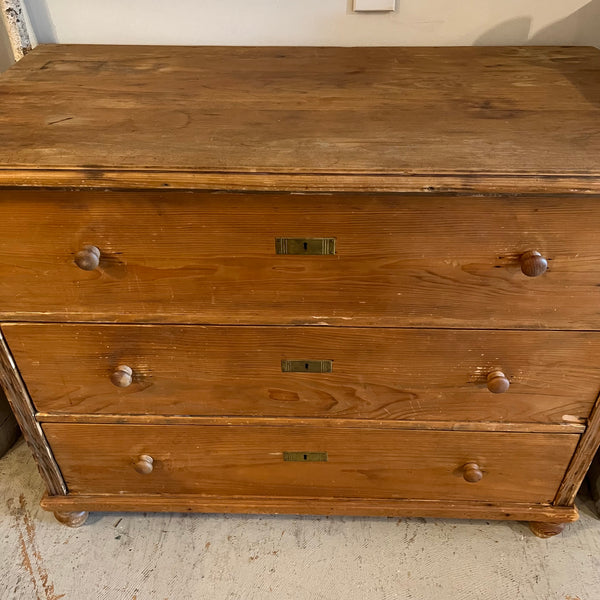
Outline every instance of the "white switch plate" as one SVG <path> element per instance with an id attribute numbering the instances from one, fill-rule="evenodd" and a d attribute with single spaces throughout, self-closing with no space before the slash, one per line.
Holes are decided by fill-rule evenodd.
<path id="1" fill-rule="evenodd" d="M 354 5 L 353 9 L 355 12 L 368 11 L 395 11 L 395 0 L 354 0 Z"/>

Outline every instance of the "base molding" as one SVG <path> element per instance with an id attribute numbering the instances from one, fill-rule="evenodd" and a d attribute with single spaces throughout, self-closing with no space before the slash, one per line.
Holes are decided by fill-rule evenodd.
<path id="1" fill-rule="evenodd" d="M 427 517 L 471 519 L 508 520 L 561 523 L 573 522 L 579 518 L 576 507 L 513 503 L 502 504 L 481 502 L 401 499 L 325 498 L 301 497 L 221 496 L 179 495 L 98 495 L 70 494 L 65 496 L 44 496 L 41 502 L 42 509 L 54 512 L 77 512 L 81 511 L 118 512 L 186 512 L 209 513 L 321 515 L 415 517 Z"/>

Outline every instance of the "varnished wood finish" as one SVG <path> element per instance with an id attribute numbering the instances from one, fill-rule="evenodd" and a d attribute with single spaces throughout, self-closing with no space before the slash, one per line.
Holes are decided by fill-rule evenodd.
<path id="1" fill-rule="evenodd" d="M 502 371 L 496 370 L 489 373 L 486 378 L 487 382 L 487 387 L 489 391 L 496 394 L 504 393 L 508 391 L 510 386 L 510 381 Z"/>
<path id="2" fill-rule="evenodd" d="M 0 79 L 0 318 L 20 371 L 1 337 L 0 377 L 50 490 L 42 505 L 70 526 L 83 523 L 88 510 L 177 510 L 509 518 L 527 520 L 536 535 L 552 535 L 577 515 L 572 501 L 600 439 L 600 409 L 593 408 L 600 389 L 600 252 L 599 247 L 600 51 L 587 48 L 174 48 L 42 45 Z M 276 238 L 330 238 L 336 253 L 319 256 L 276 254 Z M 327 361 L 326 373 L 282 373 L 285 361 Z M 322 461 L 301 460 L 316 452 Z M 284 451 L 300 460 L 283 461 Z"/>
<path id="3" fill-rule="evenodd" d="M 584 422 L 577 422 L 556 424 L 534 423 L 481 422 L 397 420 L 357 419 L 317 418 L 255 417 L 226 417 L 227 424 L 238 426 L 258 425 L 263 426 L 308 425 L 323 428 L 351 428 L 374 427 L 381 429 L 391 429 L 404 430 L 411 429 L 449 431 L 475 431 L 530 433 L 576 434 L 586 431 Z M 152 425 L 193 425 L 218 426 L 223 424 L 223 417 L 175 416 L 153 415 L 123 415 L 95 413 L 84 413 L 80 414 L 70 413 L 36 413 L 36 419 L 42 423 L 78 423 Z"/>
<path id="4" fill-rule="evenodd" d="M 404 499 L 289 497 L 249 496 L 228 497 L 176 494 L 133 495 L 89 494 L 71 494 L 67 496 L 44 496 L 40 505 L 47 510 L 77 510 L 83 507 L 91 511 L 133 511 L 178 512 L 288 514 L 338 515 L 418 517 L 437 517 L 442 518 L 515 520 L 526 521 L 534 517 L 537 521 L 570 522 L 578 520 L 578 513 L 575 507 L 554 506 L 546 504 L 498 503 L 467 501 Z"/>
<path id="5" fill-rule="evenodd" d="M 477 463 L 467 463 L 462 467 L 463 474 L 463 478 L 469 483 L 478 483 L 483 477 L 483 473 L 481 469 Z"/>
<path id="6" fill-rule="evenodd" d="M 303 427 L 166 426 L 99 425 L 44 423 L 44 430 L 55 452 L 71 493 L 141 494 L 166 493 L 225 495 L 252 495 L 444 499 L 547 504 L 553 499 L 579 437 L 575 435 L 380 430 L 375 428 L 356 429 Z M 327 452 L 328 462 L 287 462 L 283 460 L 283 451 L 303 452 L 310 451 Z M 487 475 L 476 486 L 463 480 L 463 464 L 475 461 Z M 153 472 L 148 475 L 139 475 L 131 467 L 132 459 L 142 454 L 153 456 Z"/>
<path id="7" fill-rule="evenodd" d="M 0 195 L 0 315 L 5 320 L 266 324 L 496 328 L 600 329 L 600 316 L 596 308 L 600 298 L 600 252 L 597 242 L 600 219 L 597 198 L 502 198 L 359 195 L 211 194 L 167 192 L 79 192 L 3 190 Z M 275 254 L 275 237 L 282 236 L 336 237 L 336 256 L 288 256 Z M 523 275 L 518 257 L 533 245 L 543 251 L 550 265 L 546 273 L 534 278 Z M 84 272 L 73 263 L 75 254 L 91 243 L 101 250 L 100 268 Z"/>
<path id="8" fill-rule="evenodd" d="M 371 329 L 307 327 L 239 327 L 4 324 L 3 330 L 38 410 L 45 413 L 216 415 L 424 420 L 542 423 L 577 423 L 588 417 L 600 390 L 600 334 L 584 332 L 543 332 Z M 303 358 L 332 359 L 332 373 L 281 373 L 281 360 Z M 127 365 L 134 375 L 122 370 Z"/>
<path id="9" fill-rule="evenodd" d="M 74 259 L 75 264 L 81 269 L 85 271 L 93 271 L 99 267 L 101 254 L 99 249 L 96 246 L 86 245 L 83 249 L 76 253 Z"/>
<path id="10" fill-rule="evenodd" d="M 0 382 L 25 439 L 35 458 L 39 471 L 48 491 L 52 495 L 67 494 L 67 489 L 65 483 L 52 451 L 43 432 L 40 424 L 35 418 L 35 411 L 27 390 L 17 369 L 1 331 L 0 332 Z"/>
<path id="11" fill-rule="evenodd" d="M 113 385 L 117 387 L 124 388 L 130 386 L 133 380 L 133 371 L 129 366 L 125 365 L 119 365 L 111 375 L 110 380 Z"/>
<path id="12" fill-rule="evenodd" d="M 542 275 L 547 271 L 548 263 L 546 259 L 537 251 L 529 251 L 520 256 L 521 271 L 528 277 L 537 277 Z"/>
<path id="13" fill-rule="evenodd" d="M 344 177 L 357 179 L 361 189 L 482 191 L 511 192 L 515 190 L 600 191 L 600 170 L 595 159 L 600 150 L 595 134 L 600 113 L 598 80 L 593 75 L 600 67 L 600 52 L 590 48 L 277 48 L 58 46 L 38 46 L 0 80 L 4 108 L 0 121 L 3 139 L 0 157 L 5 185 L 125 186 L 141 180 L 157 187 L 185 181 L 185 185 L 231 189 L 242 182 L 265 189 L 311 189 L 324 184 L 330 189 L 345 189 Z"/>
<path id="14" fill-rule="evenodd" d="M 529 526 L 530 530 L 538 537 L 544 539 L 552 537 L 561 533 L 564 529 L 566 523 L 562 522 L 540 522 L 530 521 Z"/>
<path id="15" fill-rule="evenodd" d="M 154 461 L 152 457 L 148 455 L 143 454 L 135 461 L 134 466 L 135 471 L 140 474 L 147 475 L 153 472 L 153 465 Z"/>
<path id="16" fill-rule="evenodd" d="M 521 194 L 566 195 L 578 194 L 596 196 L 600 193 L 600 188 L 595 177 L 583 177 L 557 176 L 548 177 L 528 176 L 518 177 L 508 174 L 486 174 L 481 177 L 468 174 L 449 174 L 437 177 L 435 183 L 429 176 L 386 175 L 378 176 L 323 174 L 318 177 L 302 174 L 264 174 L 236 173 L 228 174 L 224 185 L 222 173 L 174 172 L 167 175 L 161 171 L 103 170 L 100 185 L 106 189 L 124 189 L 153 190 L 157 189 L 209 191 L 220 190 L 225 184 L 228 191 L 250 192 L 281 191 L 293 193 L 320 192 L 324 193 L 343 192 L 362 193 L 366 192 L 388 192 L 421 193 L 425 195 L 454 193 L 495 195 L 501 193 L 509 196 Z M 98 189 L 97 173 L 78 170 L 13 169 L 3 170 L 0 164 L 0 187 L 13 187 L 17 181 L 19 186 L 34 188 L 59 188 Z"/>
<path id="17" fill-rule="evenodd" d="M 76 528 L 82 526 L 86 522 L 89 515 L 88 511 L 72 511 L 68 512 L 62 511 L 54 511 L 54 516 L 58 522 L 69 527 Z"/>

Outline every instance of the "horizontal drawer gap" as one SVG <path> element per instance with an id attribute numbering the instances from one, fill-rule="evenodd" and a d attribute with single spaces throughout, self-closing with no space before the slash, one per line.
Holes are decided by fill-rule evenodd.
<path id="1" fill-rule="evenodd" d="M 206 426 L 215 425 L 248 426 L 246 425 L 273 427 L 312 425 L 310 426 L 341 428 L 360 428 L 414 430 L 503 432 L 543 433 L 555 433 L 574 434 L 583 433 L 587 427 L 583 424 L 575 423 L 553 424 L 531 423 L 468 422 L 434 421 L 405 421 L 358 419 L 289 418 L 273 417 L 225 417 L 155 415 L 81 414 L 37 413 L 36 417 L 39 422 L 56 423 L 69 423 L 151 425 L 199 425 Z"/>
<path id="2" fill-rule="evenodd" d="M 58 325 L 62 326 L 69 325 L 104 326 L 108 325 L 115 326 L 153 327 L 160 326 L 195 327 L 262 328 L 326 328 L 343 330 L 350 329 L 375 329 L 396 330 L 400 331 L 407 330 L 442 331 L 482 331 L 549 332 L 561 332 L 594 333 L 600 332 L 600 329 L 551 328 L 489 327 L 490 328 L 456 326 L 446 327 L 424 326 L 366 326 L 349 323 L 343 324 L 327 325 L 311 323 L 301 324 L 280 323 L 282 324 L 238 323 L 204 322 L 156 321 L 151 322 L 143 321 L 112 321 L 104 319 L 84 320 L 73 319 L 47 320 L 34 318 L 26 319 L 13 319 L 3 316 L 0 320 L 0 324 Z M 335 319 L 340 319 L 343 317 L 331 317 Z"/>
<path id="3" fill-rule="evenodd" d="M 89 170 L 71 169 L 49 169 L 29 168 L 21 166 L 0 168 L 0 185 L 4 190 L 21 191 L 25 185 L 29 191 L 44 192 L 70 192 L 78 191 L 93 192 L 107 192 L 136 195 L 140 190 L 176 196 L 185 193 L 216 194 L 243 194 L 247 196 L 271 196 L 279 199 L 282 195 L 297 196 L 337 196 L 349 193 L 355 196 L 407 197 L 420 196 L 424 198 L 459 198 L 475 194 L 479 198 L 547 198 L 550 193 L 553 198 L 572 198 L 576 192 L 592 198 L 600 197 L 600 189 L 592 190 L 589 185 L 579 190 L 574 190 L 572 181 L 596 183 L 598 176 L 584 173 L 545 174 L 544 178 L 549 181 L 557 180 L 565 187 L 539 191 L 539 178 L 526 175 L 503 173 L 499 174 L 483 173 L 490 181 L 489 187 L 475 190 L 468 186 L 452 187 L 426 185 L 427 181 L 402 189 L 393 184 L 395 179 L 404 178 L 406 174 L 365 173 L 336 174 L 333 178 L 349 183 L 354 179 L 367 177 L 381 184 L 367 187 L 358 183 L 346 189 L 335 185 L 318 185 L 308 191 L 305 184 L 295 190 L 293 186 L 274 190 L 271 186 L 247 185 L 215 186 L 198 179 L 198 171 L 186 173 L 179 170 L 174 173 L 186 178 L 183 182 L 172 181 L 165 186 L 164 175 L 174 172 L 111 168 L 110 172 L 102 170 L 105 175 L 111 175 L 114 179 L 106 179 L 100 187 L 80 177 Z M 495 185 L 495 181 L 538 181 L 537 188 L 519 190 L 512 184 L 503 191 Z M 229 175 L 254 178 L 258 175 L 267 175 L 291 180 L 305 178 L 311 174 L 288 174 L 240 173 L 224 172 Z M 41 176 L 53 178 L 57 175 L 66 175 L 66 180 L 43 185 L 31 181 L 31 173 Z M 438 173 L 435 177 L 448 179 L 454 185 L 455 175 Z M 411 179 L 431 179 L 430 174 L 410 174 Z M 202 172 L 203 178 L 223 175 L 223 172 Z M 156 175 L 156 180 L 152 181 L 147 179 L 148 174 Z M 118 178 L 123 175 L 128 176 L 124 182 L 118 182 Z M 21 177 L 24 183 L 15 183 L 15 177 Z M 319 176 L 333 177 L 326 173 L 318 172 Z M 482 176 L 473 172 L 470 176 Z"/>

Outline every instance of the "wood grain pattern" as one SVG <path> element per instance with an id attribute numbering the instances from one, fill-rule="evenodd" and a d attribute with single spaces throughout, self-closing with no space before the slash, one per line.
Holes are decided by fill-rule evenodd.
<path id="1" fill-rule="evenodd" d="M 276 174 L 228 173 L 225 184 L 221 173 L 175 172 L 120 170 L 104 170 L 100 173 L 86 170 L 3 169 L 0 164 L 0 186 L 7 188 L 17 186 L 25 188 L 127 189 L 150 190 L 158 189 L 215 191 L 223 189 L 241 192 L 288 192 L 292 193 L 375 192 L 421 193 L 425 195 L 439 194 L 542 195 L 571 195 L 576 194 L 599 195 L 598 176 L 517 176 L 506 174 L 484 174 L 479 176 L 467 173 L 438 175 L 434 178 L 426 175 L 383 175 L 379 176 L 320 174 L 316 177 L 308 174 Z"/>
<path id="2" fill-rule="evenodd" d="M 4 110 L 0 122 L 4 137 L 0 157 L 7 182 L 30 184 L 36 168 L 55 173 L 40 184 L 52 185 L 65 169 L 71 171 L 70 185 L 105 186 L 104 171 L 126 171 L 120 185 L 127 185 L 127 172 L 158 171 L 157 184 L 191 173 L 189 186 L 202 185 L 204 174 L 214 174 L 214 187 L 224 190 L 234 185 L 236 173 L 268 182 L 269 175 L 307 175 L 311 184 L 323 174 L 360 176 L 361 189 L 379 189 L 373 175 L 395 177 L 394 192 L 435 187 L 458 190 L 484 187 L 489 178 L 510 174 L 510 179 L 531 190 L 553 185 L 552 178 L 565 178 L 565 191 L 577 188 L 600 191 L 596 128 L 600 112 L 600 88 L 594 75 L 600 68 L 600 52 L 590 48 L 280 48 L 53 46 L 38 47 L 0 80 Z M 455 175 L 451 185 L 443 178 Z"/>
<path id="3" fill-rule="evenodd" d="M 0 317 L 5 320 L 269 324 L 324 324 L 344 326 L 394 326 L 494 328 L 600 329 L 600 251 L 596 240 L 600 224 L 597 198 L 473 198 L 371 195 L 218 194 L 166 192 L 113 193 L 5 190 L 0 193 Z M 276 236 L 337 237 L 336 256 L 283 256 L 274 254 Z M 548 271 L 537 278 L 526 277 L 520 270 L 519 255 L 536 247 L 549 261 Z M 82 271 L 73 263 L 75 254 L 88 245 L 96 245 L 102 252 L 99 269 Z"/>
<path id="4" fill-rule="evenodd" d="M 539 522 L 572 522 L 578 520 L 578 510 L 574 507 L 565 507 L 542 504 L 410 499 L 386 498 L 341 498 L 242 496 L 221 497 L 217 496 L 174 494 L 135 495 L 99 494 L 70 494 L 66 496 L 44 496 L 40 504 L 45 510 L 54 511 L 58 510 L 77 511 L 84 509 L 91 511 L 130 511 L 224 513 L 332 515 L 423 517 L 434 517 L 456 519 L 535 520 Z"/>
<path id="5" fill-rule="evenodd" d="M 3 331 L 38 411 L 49 413 L 268 416 L 379 419 L 515 422 L 534 423 L 576 423 L 588 417 L 600 391 L 600 334 L 584 332 L 421 330 L 290 327 L 148 326 L 56 324 L 3 324 Z M 282 373 L 281 360 L 333 359 L 333 373 Z M 503 395 L 489 392 L 488 375 L 502 368 L 511 386 Z M 122 364 L 133 370 L 131 386 L 116 387 L 112 378 Z"/>
<path id="6" fill-rule="evenodd" d="M 318 418 L 256 417 L 230 417 L 226 419 L 228 424 L 235 426 L 250 426 L 255 425 L 271 427 L 304 425 L 323 428 L 357 428 L 368 427 L 382 429 L 406 430 L 410 429 L 448 431 L 476 431 L 569 434 L 580 434 L 587 430 L 584 422 L 542 423 L 529 423 L 432 420 L 427 421 L 411 420 L 397 420 Z M 223 417 L 189 416 L 141 415 L 123 415 L 95 413 L 36 413 L 37 421 L 44 423 L 63 423 L 159 425 L 189 425 L 218 426 L 223 424 Z"/>
<path id="7" fill-rule="evenodd" d="M 316 427 L 233 427 L 225 423 L 221 427 L 129 425 L 96 425 L 45 423 L 43 427 L 60 465 L 70 492 L 120 494 L 169 493 L 223 495 L 319 496 L 370 498 L 408 498 L 541 503 L 547 505 L 554 497 L 580 436 L 574 435 L 379 430 L 375 428 L 349 429 L 324 429 Z M 328 462 L 283 462 L 283 451 L 304 452 L 311 451 L 328 452 Z M 479 484 L 471 485 L 463 479 L 462 466 L 475 461 L 486 475 Z M 153 472 L 149 475 L 139 475 L 133 466 L 141 454 L 153 457 Z"/>
<path id="8" fill-rule="evenodd" d="M 50 494 L 55 495 L 67 494 L 67 490 L 61 473 L 57 465 L 50 447 L 40 425 L 35 419 L 33 405 L 26 388 L 17 369 L 4 338 L 0 330 L 0 383 L 2 387 L 23 434 L 25 440 L 33 453 L 41 476 Z"/>
<path id="9" fill-rule="evenodd" d="M 600 51 L 586 48 L 182 48 L 86 46 L 40 46 L 0 79 L 0 319 L 25 381 L 0 336 L 0 375 L 50 491 L 44 505 L 66 523 L 81 524 L 90 509 L 173 510 L 451 516 L 526 519 L 537 535 L 559 532 L 559 524 L 577 518 L 572 499 L 600 442 L 599 376 L 600 224 L 600 136 Z M 282 256 L 274 253 L 277 238 L 335 238 L 335 256 Z M 281 373 L 281 360 L 332 360 L 332 373 Z M 318 453 L 322 461 L 301 461 L 305 453 Z M 299 461 L 282 461 L 288 451 Z"/>

